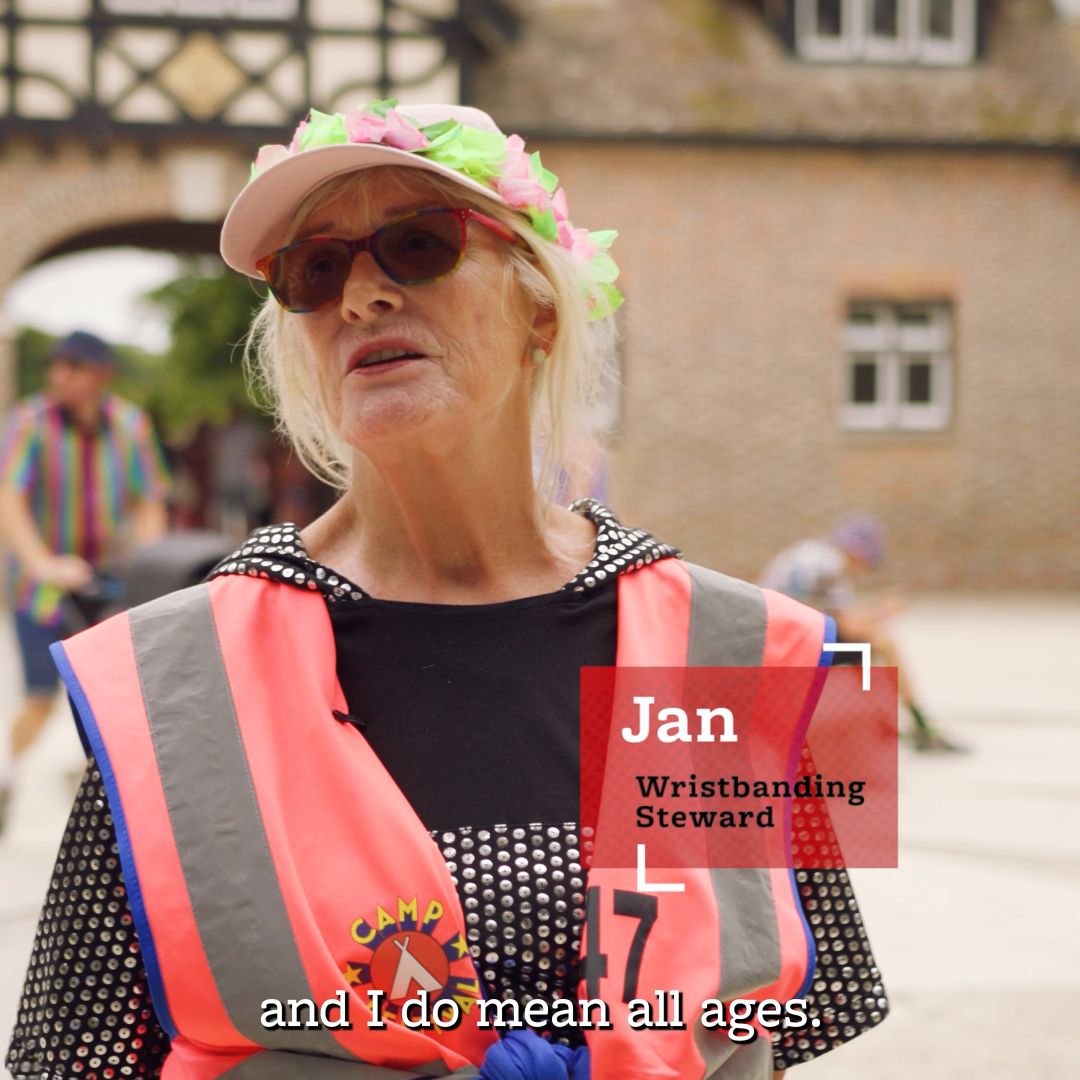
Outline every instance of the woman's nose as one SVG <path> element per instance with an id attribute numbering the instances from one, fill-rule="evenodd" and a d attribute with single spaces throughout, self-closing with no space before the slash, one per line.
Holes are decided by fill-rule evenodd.
<path id="1" fill-rule="evenodd" d="M 404 295 L 402 287 L 393 282 L 379 266 L 369 252 L 360 252 L 354 258 L 342 292 L 341 303 L 341 315 L 344 320 L 351 323 L 372 323 L 401 309 L 404 303 Z"/>

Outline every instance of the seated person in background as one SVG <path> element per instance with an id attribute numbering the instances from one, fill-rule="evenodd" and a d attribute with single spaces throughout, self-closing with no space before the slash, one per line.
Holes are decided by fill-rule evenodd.
<path id="1" fill-rule="evenodd" d="M 866 513 L 847 517 L 834 531 L 830 539 L 814 538 L 797 541 L 777 554 L 760 575 L 759 585 L 780 592 L 831 615 L 836 623 L 839 642 L 869 642 L 875 663 L 897 667 L 898 697 L 914 720 L 913 744 L 919 751 L 956 751 L 963 749 L 936 731 L 917 702 L 888 624 L 903 606 L 899 594 L 889 593 L 873 601 L 858 599 L 854 582 L 883 564 L 885 549 L 884 529 L 876 518 Z M 837 653 L 834 662 L 850 662 L 852 654 Z"/>

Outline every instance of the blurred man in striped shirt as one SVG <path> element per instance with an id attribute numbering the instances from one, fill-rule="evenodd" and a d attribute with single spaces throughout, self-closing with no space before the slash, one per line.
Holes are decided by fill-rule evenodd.
<path id="1" fill-rule="evenodd" d="M 78 330 L 57 343 L 49 353 L 46 391 L 18 402 L 9 417 L 0 454 L 0 532 L 8 547 L 8 587 L 24 676 L 25 698 L 12 727 L 9 753 L 0 758 L 0 830 L 4 829 L 17 761 L 37 737 L 52 708 L 58 678 L 48 648 L 62 633 L 62 600 L 66 594 L 87 590 L 99 575 L 117 572 L 128 547 L 154 540 L 164 532 L 166 521 L 164 501 L 168 478 L 160 448 L 146 412 L 108 391 L 117 360 L 111 347 L 92 334 Z"/>

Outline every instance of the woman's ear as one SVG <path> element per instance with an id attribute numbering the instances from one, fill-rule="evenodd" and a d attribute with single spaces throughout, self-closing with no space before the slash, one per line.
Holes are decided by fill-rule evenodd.
<path id="1" fill-rule="evenodd" d="M 545 354 L 549 354 L 553 348 L 558 329 L 558 320 L 557 311 L 554 305 L 537 306 L 537 311 L 532 323 L 529 349 L 530 355 L 538 349 L 542 350 Z"/>

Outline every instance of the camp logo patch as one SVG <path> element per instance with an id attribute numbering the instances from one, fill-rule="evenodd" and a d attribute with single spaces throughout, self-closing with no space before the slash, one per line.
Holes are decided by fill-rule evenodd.
<path id="1" fill-rule="evenodd" d="M 397 1016 L 403 1003 L 423 990 L 428 992 L 432 1001 L 451 997 L 467 1015 L 481 993 L 465 940 L 460 931 L 440 940 L 439 925 L 446 911 L 438 900 L 431 900 L 422 908 L 416 896 L 409 900 L 399 897 L 390 910 L 381 905 L 377 906 L 373 920 L 358 918 L 351 927 L 351 938 L 365 953 L 345 963 L 343 971 L 349 985 L 361 991 L 376 990 L 385 994 L 385 1013 L 389 1018 Z"/>

